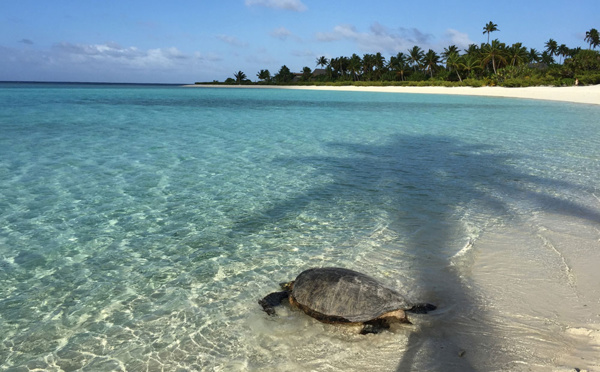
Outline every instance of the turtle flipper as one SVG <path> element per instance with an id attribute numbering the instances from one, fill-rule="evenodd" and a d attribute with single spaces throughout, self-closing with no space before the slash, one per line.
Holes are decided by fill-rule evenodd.
<path id="1" fill-rule="evenodd" d="M 260 300 L 258 302 L 262 307 L 265 312 L 270 315 L 275 315 L 275 311 L 274 307 L 281 305 L 281 302 L 289 297 L 289 291 L 283 291 L 281 292 L 277 292 L 271 293 Z"/>
<path id="2" fill-rule="evenodd" d="M 371 334 L 369 333 L 375 334 L 379 333 L 383 330 L 391 328 L 390 327 L 389 323 L 387 320 L 383 319 L 374 319 L 363 324 L 363 328 L 360 333 L 362 335 Z"/>
<path id="3" fill-rule="evenodd" d="M 406 310 L 406 311 L 418 314 L 426 314 L 430 311 L 436 310 L 437 306 L 427 303 L 418 303 L 420 304 L 416 304 L 411 308 Z"/>

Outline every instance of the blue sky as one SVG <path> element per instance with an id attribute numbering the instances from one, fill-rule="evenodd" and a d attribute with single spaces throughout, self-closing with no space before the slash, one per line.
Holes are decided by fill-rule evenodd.
<path id="1" fill-rule="evenodd" d="M 300 71 L 305 65 L 314 69 L 317 56 L 335 57 L 380 52 L 388 58 L 415 45 L 440 52 L 451 43 L 463 48 L 472 43 L 479 44 L 487 40 L 482 27 L 489 21 L 496 23 L 500 31 L 491 35 L 506 43 L 523 42 L 526 47 L 543 50 L 545 42 L 551 38 L 570 47 L 588 47 L 584 41 L 585 32 L 593 28 L 600 29 L 600 0 L 500 0 L 496 1 L 446 0 L 413 1 L 395 0 L 348 0 L 342 1 L 320 0 L 0 0 L 0 81 L 66 81 L 188 83 L 199 81 L 223 80 L 240 70 L 254 81 L 259 70 L 268 68 L 274 75 L 284 63 L 293 71 Z"/>

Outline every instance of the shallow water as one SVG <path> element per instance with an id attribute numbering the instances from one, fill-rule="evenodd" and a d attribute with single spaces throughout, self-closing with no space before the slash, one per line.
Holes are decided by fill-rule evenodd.
<path id="1" fill-rule="evenodd" d="M 3 369 L 84 370 L 362 371 L 455 370 L 600 370 L 600 278 L 596 273 L 600 258 L 600 139 L 598 106 L 493 98 L 345 92 L 76 85 L 1 85 L 0 96 L 0 362 Z M 435 303 L 440 308 L 432 314 L 414 316 L 412 326 L 397 326 L 379 335 L 359 336 L 357 327 L 326 325 L 283 306 L 272 319 L 260 310 L 257 300 L 308 267 L 342 266 L 365 272 L 405 292 L 410 299 Z"/>

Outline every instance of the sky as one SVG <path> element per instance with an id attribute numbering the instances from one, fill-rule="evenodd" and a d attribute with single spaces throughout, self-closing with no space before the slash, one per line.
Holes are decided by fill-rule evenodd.
<path id="1" fill-rule="evenodd" d="M 314 70 L 318 56 L 334 57 L 381 52 L 387 59 L 416 45 L 439 52 L 451 44 L 463 49 L 470 44 L 488 42 L 482 28 L 491 20 L 500 30 L 490 35 L 509 45 L 521 41 L 524 46 L 542 51 L 545 43 L 551 38 L 570 47 L 588 47 L 584 40 L 585 32 L 593 28 L 600 29 L 600 0 L 499 0 L 495 1 L 455 0 L 406 1 L 402 0 L 158 0 L 0 0 L 0 81 L 60 81 L 83 82 L 172 83 L 192 83 L 198 81 L 222 81 L 241 70 L 254 82 L 260 69 L 268 69 L 273 76 L 284 64 L 294 72 L 300 72 L 305 65 Z"/>

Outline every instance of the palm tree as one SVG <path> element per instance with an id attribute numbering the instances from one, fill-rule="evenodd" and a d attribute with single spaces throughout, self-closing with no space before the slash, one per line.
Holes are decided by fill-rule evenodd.
<path id="1" fill-rule="evenodd" d="M 441 53 L 443 60 L 447 61 L 448 57 L 453 54 L 458 54 L 459 51 L 456 45 L 450 45 L 449 47 L 445 48 L 444 47 L 444 52 Z"/>
<path id="2" fill-rule="evenodd" d="M 549 54 L 551 58 L 552 57 L 555 55 L 559 55 L 557 54 L 558 50 L 558 45 L 556 41 L 552 39 L 549 39 L 549 41 L 545 43 L 546 50 Z"/>
<path id="3" fill-rule="evenodd" d="M 418 46 L 414 46 L 413 48 L 408 50 L 409 52 L 409 58 L 411 62 L 411 64 L 415 71 L 420 67 L 425 54 L 423 50 L 419 47 Z"/>
<path id="4" fill-rule="evenodd" d="M 268 83 L 271 79 L 271 76 L 269 71 L 268 69 L 266 70 L 260 70 L 260 71 L 257 75 L 257 77 L 260 79 L 258 80 L 262 80 Z"/>
<path id="5" fill-rule="evenodd" d="M 505 44 L 498 41 L 498 39 L 494 39 L 491 44 L 486 45 L 483 49 L 483 59 L 482 63 L 485 65 L 491 61 L 494 73 L 497 74 L 497 60 L 498 64 L 502 63 L 506 64 L 507 62 L 503 55 L 505 48 Z"/>
<path id="6" fill-rule="evenodd" d="M 534 48 L 531 48 L 528 53 L 528 63 L 533 63 L 540 62 L 541 58 L 541 56 L 539 52 Z"/>
<path id="7" fill-rule="evenodd" d="M 234 77 L 236 81 L 237 84 L 241 84 L 246 78 L 246 74 L 244 72 L 240 71 L 234 73 Z"/>
<path id="8" fill-rule="evenodd" d="M 391 56 L 388 65 L 388 67 L 390 70 L 395 72 L 397 77 L 399 76 L 401 81 L 404 81 L 404 75 L 408 66 L 408 60 L 405 54 L 400 52 L 395 56 Z"/>
<path id="9" fill-rule="evenodd" d="M 474 54 L 467 54 L 467 55 L 463 57 L 464 64 L 464 68 L 469 76 L 477 70 L 481 70 L 482 68 L 480 59 Z"/>
<path id="10" fill-rule="evenodd" d="M 279 71 L 274 77 L 277 83 L 288 83 L 292 81 L 294 77 L 294 75 L 285 64 L 280 69 Z"/>
<path id="11" fill-rule="evenodd" d="M 310 67 L 306 66 L 304 66 L 302 72 L 301 81 L 308 82 L 312 77 L 312 72 Z"/>
<path id="12" fill-rule="evenodd" d="M 375 65 L 375 55 L 369 54 L 364 54 L 363 57 L 363 62 L 362 66 L 363 70 L 363 76 L 364 76 L 366 80 L 372 80 L 373 70 L 373 69 Z"/>
<path id="13" fill-rule="evenodd" d="M 334 72 L 330 62 L 325 68 L 326 74 L 325 74 L 329 82 L 334 80 Z"/>
<path id="14" fill-rule="evenodd" d="M 587 31 L 586 30 L 586 35 L 584 40 L 589 43 L 590 47 L 590 49 L 595 48 L 600 45 L 600 35 L 597 29 L 593 28 L 591 30 Z"/>
<path id="15" fill-rule="evenodd" d="M 426 53 L 424 57 L 425 71 L 429 71 L 430 75 L 430 77 L 433 77 L 433 71 L 437 69 L 440 58 L 438 54 L 430 48 L 427 53 Z"/>
<path id="16" fill-rule="evenodd" d="M 341 69 L 341 64 L 338 58 L 331 58 L 329 62 L 329 66 L 332 69 L 334 77 L 336 77 L 337 78 L 340 73 Z"/>
<path id="17" fill-rule="evenodd" d="M 483 34 L 488 34 L 488 43 L 489 45 L 490 33 L 493 32 L 498 31 L 500 30 L 496 27 L 499 25 L 493 23 L 491 20 L 490 22 L 483 27 Z"/>
<path id="18" fill-rule="evenodd" d="M 329 64 L 329 60 L 324 56 L 323 56 L 316 58 L 316 66 L 321 66 L 322 68 L 328 65 Z"/>
<path id="19" fill-rule="evenodd" d="M 463 50 L 469 55 L 477 55 L 480 53 L 481 49 L 478 45 L 474 44 L 470 44 L 467 49 Z"/>
<path id="20" fill-rule="evenodd" d="M 570 54 L 570 49 L 564 44 L 562 44 L 558 47 L 557 52 L 557 56 L 558 54 L 561 58 L 561 62 L 559 63 L 562 63 L 562 59 L 568 55 Z"/>
<path id="21" fill-rule="evenodd" d="M 378 53 L 376 53 L 374 57 L 375 77 L 378 79 L 380 79 L 384 72 L 384 69 L 386 65 L 385 58 L 379 51 Z"/>
<path id="22" fill-rule="evenodd" d="M 341 57 L 331 59 L 329 65 L 333 69 L 334 75 L 338 76 L 338 75 L 343 78 L 347 76 L 348 67 L 349 65 L 349 61 L 348 57 L 343 56 L 339 56 Z"/>
<path id="23" fill-rule="evenodd" d="M 572 58 L 573 58 L 583 49 L 580 47 L 575 47 L 577 48 L 570 49 L 567 55 Z"/>
<path id="24" fill-rule="evenodd" d="M 546 50 L 541 54 L 540 61 L 545 64 L 548 65 L 550 65 L 554 63 L 555 62 L 553 56 Z"/>
<path id="25" fill-rule="evenodd" d="M 348 70 L 350 62 L 349 58 L 344 56 L 338 57 L 340 69 L 341 74 L 345 77 L 348 75 Z"/>
<path id="26" fill-rule="evenodd" d="M 463 59 L 459 56 L 458 52 L 455 52 L 450 54 L 446 57 L 446 61 L 447 67 L 450 71 L 455 70 L 460 81 L 462 82 L 462 79 L 459 70 L 460 68 L 464 68 L 465 64 L 463 63 Z"/>
<path id="27" fill-rule="evenodd" d="M 354 81 L 360 80 L 359 79 L 359 74 L 361 70 L 362 66 L 362 61 L 360 57 L 358 55 L 354 53 L 350 58 L 349 60 L 348 69 L 351 74 Z"/>
<path id="28" fill-rule="evenodd" d="M 519 42 L 514 44 L 506 50 L 509 52 L 510 63 L 512 66 L 524 64 L 528 59 L 528 55 L 527 48 L 523 47 L 521 42 Z"/>

